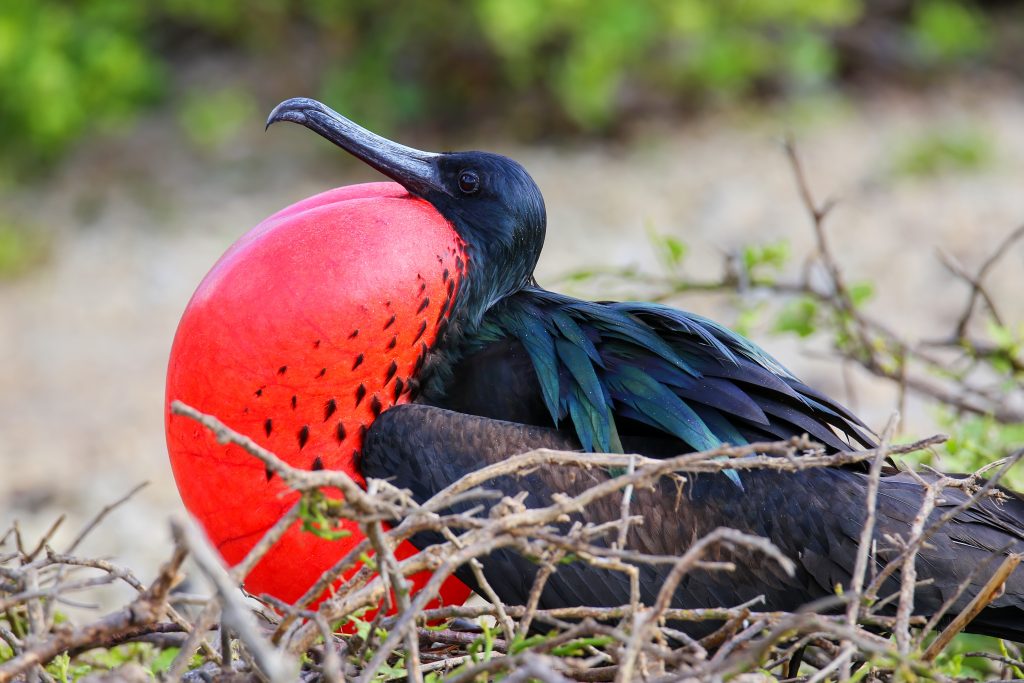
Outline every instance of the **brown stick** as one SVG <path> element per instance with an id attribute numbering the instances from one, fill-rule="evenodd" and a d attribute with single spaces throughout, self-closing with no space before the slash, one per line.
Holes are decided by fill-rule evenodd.
<path id="1" fill-rule="evenodd" d="M 34 666 L 45 664 L 62 652 L 85 647 L 91 644 L 100 644 L 137 629 L 158 622 L 166 614 L 168 593 L 180 579 L 179 570 L 188 553 L 183 546 L 177 544 L 170 560 L 164 564 L 158 576 L 147 590 L 137 597 L 130 605 L 91 624 L 75 629 L 61 630 L 49 638 L 29 648 L 14 658 L 0 665 L 0 683 L 8 683 L 20 674 Z"/>
<path id="2" fill-rule="evenodd" d="M 971 601 L 935 639 L 924 652 L 922 659 L 926 662 L 932 662 L 958 633 L 962 631 L 972 620 L 996 598 L 1003 592 L 1005 582 L 1021 562 L 1024 555 L 1018 554 L 1012 554 L 1007 556 L 1003 562 L 981 590 Z"/>
<path id="3" fill-rule="evenodd" d="M 182 522 L 172 521 L 172 529 L 176 542 L 190 550 L 196 564 L 215 589 L 222 611 L 222 619 L 247 647 L 260 669 L 272 683 L 283 683 L 292 680 L 298 668 L 286 654 L 272 647 L 258 631 L 253 616 L 243 601 L 242 595 L 237 586 L 237 579 L 231 575 L 205 536 L 193 522 Z"/>

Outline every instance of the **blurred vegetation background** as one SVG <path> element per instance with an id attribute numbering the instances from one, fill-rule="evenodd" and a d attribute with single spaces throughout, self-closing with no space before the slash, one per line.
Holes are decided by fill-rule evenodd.
<path id="1" fill-rule="evenodd" d="M 646 146 L 644 126 L 767 104 L 859 99 L 862 93 L 931 91 L 984 74 L 993 89 L 1024 86 L 1024 3 L 1005 0 L 468 0 L 401 1 L 386 5 L 366 0 L 75 0 L 5 0 L 0 3 L 0 199 L 13 200 L 0 207 L 0 279 L 9 280 L 37 269 L 53 249 L 55 226 L 35 215 L 41 203 L 55 201 L 47 182 L 82 142 L 100 140 L 85 167 L 91 175 L 106 139 L 127 138 L 136 160 L 124 162 L 127 176 L 76 191 L 71 212 L 76 225 L 91 225 L 121 185 L 156 214 L 176 215 L 178 224 L 194 220 L 194 208 L 171 196 L 161 160 L 183 140 L 200 159 L 232 149 L 240 130 L 252 131 L 281 97 L 300 94 L 316 96 L 386 135 L 407 139 L 489 139 L 522 142 L 633 140 L 634 147 Z M 956 123 L 923 121 L 886 151 L 886 178 L 933 178 L 948 170 L 976 172 L 995 167 L 999 151 L 996 136 L 968 115 Z M 806 338 L 819 330 L 814 310 L 799 302 L 782 312 L 777 331 Z M 990 450 L 991 424 L 974 426 L 972 458 Z M 753 268 L 784 257 L 757 243 L 746 249 L 762 249 Z M 1024 330 L 1011 330 L 1007 344 L 1024 348 Z M 188 170 L 178 173 L 191 186 L 203 186 Z M 134 169 L 149 180 L 131 185 Z M 230 182 L 230 165 L 214 171 Z M 157 126 L 141 126 L 148 116 L 158 119 Z M 730 322 L 743 328 L 743 314 Z"/>
<path id="2" fill-rule="evenodd" d="M 482 129 L 498 127 L 525 140 L 566 134 L 617 135 L 637 116 L 674 115 L 736 100 L 790 97 L 870 84 L 922 85 L 956 70 L 1017 65 L 1024 42 L 1024 10 L 1015 2 L 962 2 L 954 0 L 652 0 L 644 3 L 613 0 L 446 0 L 381 4 L 364 0 L 157 0 L 142 3 L 119 0 L 5 0 L 0 8 L 0 172 L 9 183 L 43 174 L 83 137 L 119 128 L 152 106 L 172 106 L 186 132 L 199 144 L 212 145 L 242 122 L 260 116 L 274 100 L 273 84 L 287 81 L 302 87 L 291 88 L 343 105 L 355 119 L 372 114 L 374 125 L 388 134 L 408 125 Z M 247 62 L 230 85 L 211 91 L 185 83 L 179 75 L 192 63 L 229 52 Z"/>

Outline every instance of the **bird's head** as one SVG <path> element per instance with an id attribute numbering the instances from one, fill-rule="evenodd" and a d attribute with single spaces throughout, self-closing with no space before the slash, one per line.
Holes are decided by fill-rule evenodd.
<path id="1" fill-rule="evenodd" d="M 497 154 L 476 151 L 438 153 L 421 151 L 396 143 L 363 128 L 318 101 L 305 98 L 292 98 L 281 103 L 269 115 L 267 126 L 279 121 L 298 123 L 316 132 L 406 188 L 410 193 L 429 202 L 453 225 L 468 247 L 469 263 L 464 316 L 475 321 L 494 303 L 530 283 L 545 238 L 546 214 L 542 194 L 534 181 L 522 166 L 513 160 Z"/>

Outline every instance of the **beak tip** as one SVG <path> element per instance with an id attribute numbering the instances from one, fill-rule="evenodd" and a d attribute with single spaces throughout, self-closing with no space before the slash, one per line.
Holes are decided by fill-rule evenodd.
<path id="1" fill-rule="evenodd" d="M 323 107 L 318 101 L 307 98 L 296 97 L 288 99 L 280 103 L 272 110 L 267 119 L 265 129 L 266 130 L 273 124 L 280 121 L 286 121 L 304 125 L 308 122 L 307 112 L 311 110 L 318 110 Z"/>

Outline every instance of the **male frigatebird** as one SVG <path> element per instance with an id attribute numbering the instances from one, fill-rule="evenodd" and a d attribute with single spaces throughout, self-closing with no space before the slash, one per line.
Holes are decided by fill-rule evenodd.
<path id="1" fill-rule="evenodd" d="M 176 338 L 168 396 L 232 409 L 236 424 L 251 430 L 306 403 L 306 392 L 319 385 L 309 419 L 289 420 L 290 453 L 301 452 L 320 422 L 355 420 L 367 428 L 357 459 L 344 454 L 329 461 L 320 452 L 335 451 L 324 436 L 314 466 L 338 467 L 356 475 L 389 478 L 422 501 L 467 472 L 535 447 L 631 452 L 658 457 L 685 451 L 807 434 L 833 451 L 872 442 L 861 422 L 840 405 L 801 382 L 757 346 L 709 320 L 661 305 L 583 301 L 542 289 L 532 279 L 547 227 L 541 192 L 521 165 L 503 156 L 480 152 L 431 154 L 404 147 L 368 132 L 317 101 L 299 98 L 281 103 L 267 122 L 291 121 L 312 129 L 399 183 L 373 196 L 389 199 L 366 215 L 346 213 L 309 216 L 298 243 L 287 244 L 284 226 L 309 207 L 299 204 L 263 224 L 228 253 L 197 293 Z M 736 572 L 690 571 L 674 596 L 675 606 L 724 607 L 764 594 L 767 609 L 794 610 L 849 583 L 864 518 L 867 474 L 855 467 L 786 473 L 754 471 L 693 476 L 681 494 L 671 482 L 638 494 L 633 508 L 645 521 L 630 532 L 629 546 L 647 553 L 679 554 L 704 533 L 723 525 L 767 537 L 798 564 L 793 577 L 740 550 L 724 556 L 737 561 Z M 932 614 L 967 580 L 968 588 L 952 605 L 953 614 L 970 600 L 988 577 L 975 568 L 1024 542 L 1024 498 L 1005 490 L 1006 502 L 983 501 L 953 516 L 918 554 L 916 612 Z M 559 568 L 542 593 L 540 606 L 619 605 L 629 601 L 625 576 L 574 563 Z M 893 472 L 881 478 L 877 517 L 878 563 L 892 555 L 886 536 L 907 535 L 924 491 L 910 475 Z M 297 352 L 303 372 L 314 372 L 322 357 L 353 364 L 373 350 L 376 354 L 372 388 L 360 382 L 345 406 L 333 394 L 351 388 L 351 381 L 286 384 L 294 365 L 275 369 L 265 359 Z M 197 429 L 169 420 L 169 442 L 183 496 L 228 456 L 210 449 Z M 1007 580 L 1006 589 L 970 626 L 979 633 L 1024 639 L 1024 569 Z M 572 491 L 605 474 L 548 469 L 490 484 L 510 494 L 527 489 L 527 504 L 544 505 L 559 491 Z M 503 601 L 524 602 L 538 568 L 527 559 L 503 550 L 484 558 L 484 574 Z M 279 303 L 291 295 L 306 302 L 309 288 L 332 303 L 363 307 L 366 324 L 395 332 L 382 355 L 373 343 L 364 348 L 332 312 Z M 202 393 L 180 377 L 191 373 L 193 385 L 244 383 L 254 394 L 232 408 L 220 400 L 201 402 L 209 393 L 231 393 L 219 385 Z M 641 571 L 641 598 L 650 604 L 667 569 L 650 565 Z M 619 517 L 617 501 L 589 510 L 587 520 L 604 521 Z M 964 500 L 962 492 L 947 490 L 934 518 Z M 277 249 L 246 250 L 275 231 L 282 232 Z M 222 471 L 216 485 L 229 492 L 239 460 Z M 215 360 L 192 373 L 211 340 L 219 351 Z M 252 388 L 253 358 L 260 358 L 265 385 Z M 263 314 L 260 301 L 265 298 L 284 319 Z M 410 344 L 417 349 L 411 356 L 388 360 Z M 362 403 L 372 391 L 376 404 L 367 415 Z M 231 376 L 218 381 L 218 364 L 231 367 Z M 280 396 L 272 406 L 259 403 L 272 390 Z M 228 286 L 231 276 L 252 281 L 246 286 Z M 411 215 L 427 206 L 441 217 Z M 245 324 L 249 314 L 263 321 L 253 329 Z M 419 546 L 435 539 L 424 535 L 413 540 Z M 373 236 L 367 221 L 388 236 Z M 349 198 L 369 191 L 349 187 Z M 423 241 L 411 253 L 405 241 Z"/>

